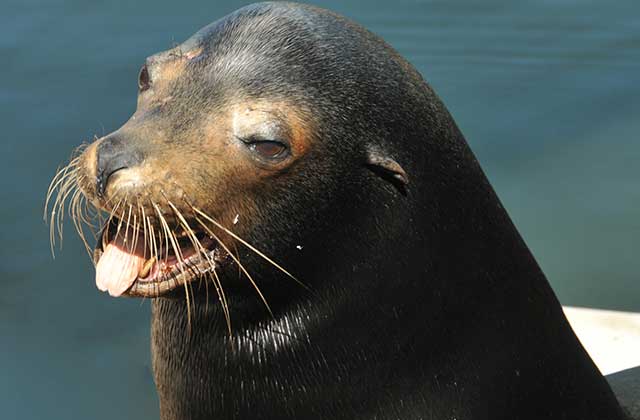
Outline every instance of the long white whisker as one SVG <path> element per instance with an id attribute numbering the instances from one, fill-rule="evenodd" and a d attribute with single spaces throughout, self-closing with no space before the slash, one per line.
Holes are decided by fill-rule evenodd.
<path id="1" fill-rule="evenodd" d="M 219 243 L 236 263 L 247 277 L 253 286 L 269 312 L 273 317 L 273 313 L 264 296 L 252 277 L 240 262 L 238 259 L 224 243 L 220 239 L 201 219 L 195 216 L 196 221 Z"/>
<path id="2" fill-rule="evenodd" d="M 192 206 L 192 209 L 199 214 L 204 218 L 234 238 L 254 252 L 268 262 L 302 286 L 308 290 L 310 290 L 308 286 L 303 283 L 274 261 L 249 243 L 225 227 L 197 208 Z"/>

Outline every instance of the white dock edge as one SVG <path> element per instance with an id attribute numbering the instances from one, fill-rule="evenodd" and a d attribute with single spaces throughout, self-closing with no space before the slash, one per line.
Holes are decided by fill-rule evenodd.
<path id="1" fill-rule="evenodd" d="M 640 366 L 640 313 L 572 307 L 562 307 L 574 331 L 589 354 L 603 375 L 606 375 L 634 367 Z"/>

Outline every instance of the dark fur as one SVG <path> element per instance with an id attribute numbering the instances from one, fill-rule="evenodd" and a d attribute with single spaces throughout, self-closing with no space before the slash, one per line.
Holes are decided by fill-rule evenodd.
<path id="1" fill-rule="evenodd" d="M 376 36 L 335 14 L 307 6 L 283 3 L 265 3 L 246 7 L 201 30 L 183 45 L 184 50 L 203 46 L 204 51 L 171 86 L 172 104 L 144 116 L 145 124 L 160 124 L 175 135 L 192 128 L 207 114 L 223 108 L 229 96 L 285 101 L 297 105 L 312 127 L 317 144 L 306 159 L 254 194 L 259 212 L 244 236 L 272 256 L 312 289 L 307 291 L 245 250 L 240 257 L 259 283 L 274 312 L 271 318 L 247 281 L 237 282 L 237 268 L 229 267 L 222 279 L 230 299 L 233 335 L 231 344 L 217 299 L 205 304 L 204 288 L 197 293 L 190 331 L 183 298 L 159 298 L 153 302 L 153 363 L 163 419 L 364 419 L 620 419 L 624 417 L 610 389 L 574 335 L 546 279 L 508 217 L 447 110 L 413 67 Z M 411 180 L 404 192 L 367 165 L 367 150 L 372 146 L 400 164 Z M 197 143 L 167 142 L 166 147 L 202 154 Z M 194 173 L 217 163 L 204 158 L 193 157 Z M 211 188 L 212 179 L 193 177 L 199 188 Z"/>

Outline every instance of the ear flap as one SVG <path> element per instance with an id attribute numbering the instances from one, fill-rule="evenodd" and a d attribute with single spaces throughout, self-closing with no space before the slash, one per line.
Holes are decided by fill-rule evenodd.
<path id="1" fill-rule="evenodd" d="M 367 160 L 366 164 L 372 171 L 385 180 L 391 182 L 402 194 L 406 195 L 407 186 L 409 182 L 408 176 L 399 163 L 376 146 L 369 145 L 367 148 Z"/>

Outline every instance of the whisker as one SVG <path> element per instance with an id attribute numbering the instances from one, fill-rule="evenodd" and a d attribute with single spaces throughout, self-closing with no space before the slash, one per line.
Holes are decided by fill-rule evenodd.
<path id="1" fill-rule="evenodd" d="M 147 229 L 145 211 L 144 213 L 144 208 L 138 201 L 138 210 L 140 215 L 140 219 L 142 223 L 142 232 L 144 240 L 143 249 L 144 247 L 144 252 L 143 257 L 147 260 L 147 249 L 151 253 L 150 238 L 148 237 L 148 233 Z M 149 255 L 150 259 L 153 256 Z"/>
<path id="2" fill-rule="evenodd" d="M 199 256 L 204 256 L 215 274 L 215 261 L 212 260 L 208 254 L 207 250 L 205 249 L 197 238 L 193 230 L 176 206 L 171 201 L 167 200 L 168 204 L 173 210 L 194 247 L 199 252 Z M 223 308 L 229 334 L 231 338 L 231 324 L 228 306 L 226 300 L 223 296 L 222 286 L 216 273 L 217 282 L 212 278 L 220 302 Z M 208 294 L 208 287 L 207 292 Z"/>
<path id="3" fill-rule="evenodd" d="M 125 210 L 123 208 L 121 215 L 118 216 L 118 222 L 116 232 L 114 237 L 117 238 L 119 237 L 122 225 L 123 225 L 124 215 Z M 126 198 L 123 197 L 124 202 L 124 206 L 122 207 L 126 206 L 127 203 Z"/>
<path id="4" fill-rule="evenodd" d="M 159 214 L 158 218 L 162 229 L 158 231 L 158 235 L 164 235 L 164 243 L 161 236 L 158 237 L 159 251 L 160 255 L 164 254 L 163 260 L 166 262 L 169 257 L 169 238 L 165 229 L 163 222 L 166 223 L 162 214 Z M 151 205 L 154 210 L 158 211 L 159 209 L 155 202 L 151 201 Z M 168 230 L 168 224 L 167 227 Z"/>
<path id="5" fill-rule="evenodd" d="M 103 249 L 107 247 L 108 243 L 107 241 L 110 239 L 109 235 L 109 231 L 111 223 L 118 209 L 125 198 L 121 198 L 114 207 L 111 208 L 109 215 L 105 223 L 101 229 L 107 233 L 102 235 L 102 245 Z M 113 238 L 117 237 L 117 232 L 116 234 Z"/>
<path id="6" fill-rule="evenodd" d="M 179 263 L 178 265 L 182 275 L 185 276 L 184 269 L 184 259 L 179 245 L 175 236 L 171 231 L 158 205 L 154 203 L 154 208 L 155 208 L 166 236 L 171 242 L 171 245 L 175 254 L 178 259 Z M 186 301 L 187 305 L 188 325 L 189 332 L 191 329 L 191 301 L 188 288 L 187 281 L 183 283 L 185 289 Z"/>
<path id="7" fill-rule="evenodd" d="M 83 226 L 84 226 L 83 220 L 80 213 L 81 211 L 80 207 L 81 199 L 83 196 L 77 187 L 71 199 L 71 206 L 70 208 L 71 218 L 78 234 L 90 258 L 92 254 L 91 248 L 87 240 L 85 235 Z"/>
<path id="8" fill-rule="evenodd" d="M 133 253 L 133 249 L 130 246 L 130 242 L 128 237 L 131 229 L 132 204 L 128 203 L 128 213 L 125 230 L 124 238 L 124 242 L 125 246 L 127 246 L 130 253 Z"/>
<path id="9" fill-rule="evenodd" d="M 207 220 L 234 238 L 254 252 L 268 262 L 292 279 L 297 283 L 306 289 L 311 290 L 309 287 L 299 280 L 278 264 L 262 252 L 240 237 L 219 223 L 196 207 L 190 205 L 193 210 Z"/>
<path id="10" fill-rule="evenodd" d="M 147 221 L 148 229 L 150 236 L 150 242 L 152 257 L 155 258 L 160 264 L 160 256 L 158 250 L 155 231 L 149 217 L 145 216 Z M 156 293 L 158 293 L 158 285 L 155 283 Z M 144 213 L 144 206 L 143 211 Z"/>
<path id="11" fill-rule="evenodd" d="M 47 221 L 47 215 L 50 201 L 53 195 L 60 185 L 68 175 L 70 171 L 75 172 L 77 168 L 79 157 L 70 161 L 67 165 L 63 167 L 58 169 L 52 180 L 49 185 L 45 201 L 44 212 L 44 220 Z"/>
<path id="12" fill-rule="evenodd" d="M 87 205 L 87 200 L 84 194 L 80 194 L 77 205 L 78 209 L 78 214 L 81 223 L 86 225 L 94 232 L 95 226 L 93 222 L 91 222 L 92 217 L 88 213 Z"/>
<path id="13" fill-rule="evenodd" d="M 222 304 L 227 324 L 230 339 L 232 335 L 232 328 L 228 303 L 221 280 L 217 273 L 215 266 L 212 271 L 213 275 L 211 278 L 215 288 L 218 295 L 222 300 L 221 304 Z M 219 287 L 219 292 L 217 291 Z"/>
<path id="14" fill-rule="evenodd" d="M 124 197 L 121 197 L 114 207 L 112 207 L 110 213 L 109 211 L 109 216 L 107 219 L 106 227 L 107 231 L 108 232 L 111 225 L 111 222 L 118 212 L 118 210 L 124 201 Z M 103 239 L 109 240 L 110 239 L 105 236 L 103 236 Z M 118 235 L 117 231 L 114 237 L 114 238 L 118 236 Z"/>
<path id="15" fill-rule="evenodd" d="M 139 236 L 139 228 L 138 217 L 137 213 L 133 213 L 133 224 L 132 245 L 132 254 L 137 248 L 137 247 Z M 136 207 L 136 211 L 138 210 Z M 143 257 L 144 259 L 144 255 L 143 253 Z"/>
<path id="16" fill-rule="evenodd" d="M 53 238 L 55 245 L 55 230 L 57 229 L 60 242 L 60 246 L 62 246 L 62 241 L 63 237 L 62 226 L 64 217 L 65 203 L 69 195 L 73 192 L 75 183 L 76 173 L 75 169 L 62 179 L 63 183 L 59 186 L 57 195 L 52 209 L 51 218 L 51 227 L 54 231 Z"/>
<path id="17" fill-rule="evenodd" d="M 45 201 L 44 210 L 44 220 L 49 222 L 49 227 L 50 245 L 52 254 L 55 258 L 55 234 L 56 226 L 55 222 L 57 213 L 59 213 L 58 204 L 60 195 L 65 191 L 61 191 L 60 187 L 65 185 L 67 177 L 72 176 L 76 171 L 76 163 L 73 161 L 63 168 L 59 168 L 56 174 L 50 183 Z M 50 220 L 48 216 L 49 206 L 53 195 L 57 190 L 58 192 L 51 209 Z"/>
<path id="18" fill-rule="evenodd" d="M 53 257 L 55 258 L 55 253 L 56 237 L 59 237 L 60 247 L 62 247 L 63 233 L 63 224 L 66 200 L 71 196 L 71 215 L 75 210 L 75 202 L 78 191 L 79 163 L 81 159 L 80 152 L 87 144 L 83 144 L 74 150 L 72 157 L 67 165 L 58 169 L 50 183 L 46 194 L 43 212 L 43 219 L 50 224 L 49 231 L 50 246 Z M 56 230 L 58 231 L 56 236 Z"/>
<path id="19" fill-rule="evenodd" d="M 237 258 L 226 245 L 220 239 L 199 217 L 195 216 L 196 221 L 218 242 L 225 250 L 231 257 L 241 269 L 242 271 L 247 277 L 251 283 L 266 307 L 270 314 L 273 316 L 273 313 L 271 309 L 261 291 L 255 282 L 252 277 L 240 262 Z"/>

